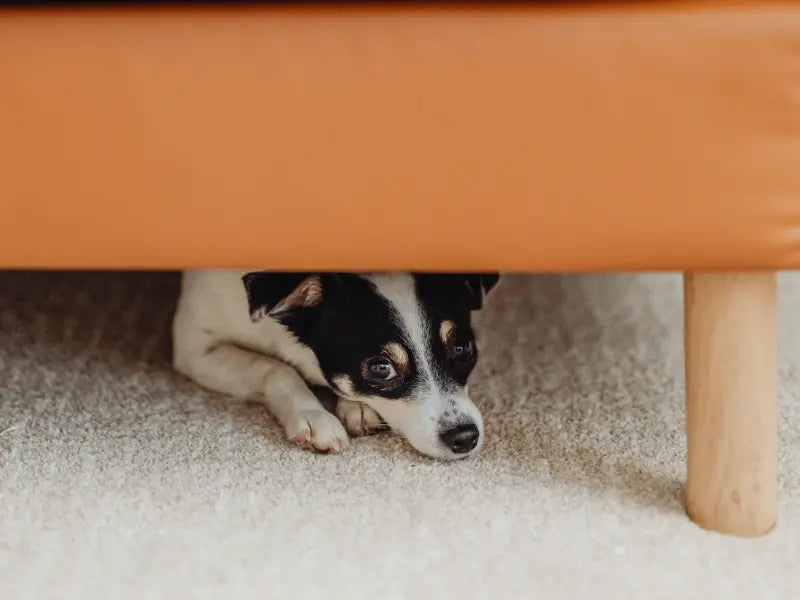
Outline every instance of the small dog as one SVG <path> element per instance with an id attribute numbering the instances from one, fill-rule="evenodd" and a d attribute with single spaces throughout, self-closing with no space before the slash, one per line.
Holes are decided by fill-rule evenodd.
<path id="1" fill-rule="evenodd" d="M 349 444 L 348 433 L 358 437 L 388 427 L 402 434 L 420 453 L 447 461 L 471 456 L 479 451 L 484 438 L 481 414 L 467 395 L 467 379 L 479 358 L 470 318 L 499 279 L 499 274 L 451 275 L 394 273 L 384 274 L 282 273 L 214 270 L 184 271 L 181 295 L 173 324 L 174 368 L 206 388 L 240 398 L 260 398 L 296 444 L 321 452 L 340 452 Z M 309 386 L 327 386 L 338 398 L 334 416 L 324 408 Z"/>

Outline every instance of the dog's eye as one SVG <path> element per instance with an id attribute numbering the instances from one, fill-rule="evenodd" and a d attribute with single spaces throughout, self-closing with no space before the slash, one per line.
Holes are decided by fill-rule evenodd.
<path id="1" fill-rule="evenodd" d="M 369 363 L 367 370 L 369 378 L 378 381 L 388 381 L 393 379 L 398 375 L 394 367 L 389 361 L 382 359 L 378 359 Z"/>
<path id="2" fill-rule="evenodd" d="M 454 344 L 451 349 L 451 355 L 454 361 L 466 361 L 471 359 L 474 353 L 474 345 L 472 341 L 460 343 Z"/>

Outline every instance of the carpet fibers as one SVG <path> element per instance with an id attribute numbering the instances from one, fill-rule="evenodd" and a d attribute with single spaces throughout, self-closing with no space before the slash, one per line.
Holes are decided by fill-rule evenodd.
<path id="1" fill-rule="evenodd" d="M 487 444 L 477 459 L 456 464 L 437 463 L 415 454 L 403 441 L 388 435 L 356 440 L 342 456 L 316 456 L 292 447 L 261 405 L 237 404 L 196 387 L 171 371 L 169 329 L 179 281 L 175 274 L 0 273 L 0 597 L 4 599 L 350 598 L 589 599 L 652 598 L 798 598 L 800 581 L 800 275 L 780 276 L 780 510 L 778 528 L 764 539 L 742 540 L 703 531 L 689 522 L 682 510 L 685 447 L 684 434 L 681 283 L 677 275 L 514 276 L 503 279 L 478 321 L 483 356 L 469 387 L 486 420 Z"/>

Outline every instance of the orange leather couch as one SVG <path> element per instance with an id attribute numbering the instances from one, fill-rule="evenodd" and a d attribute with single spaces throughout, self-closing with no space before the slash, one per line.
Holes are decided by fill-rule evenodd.
<path id="1" fill-rule="evenodd" d="M 579 271 L 592 270 L 680 270 L 686 272 L 688 513 L 704 527 L 745 535 L 763 534 L 775 524 L 775 270 L 800 267 L 800 4 L 787 2 L 670 2 L 595 4 L 292 5 L 0 8 L 0 266 L 18 268 L 160 268 L 258 266 L 266 269 Z"/>

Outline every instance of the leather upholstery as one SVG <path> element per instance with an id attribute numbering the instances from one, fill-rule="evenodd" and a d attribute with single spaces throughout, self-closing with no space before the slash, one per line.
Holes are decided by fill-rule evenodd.
<path id="1" fill-rule="evenodd" d="M 256 267 L 273 269 L 542 271 L 800 268 L 800 5 L 757 2 L 732 4 L 654 3 L 572 8 L 520 5 L 229 6 L 116 8 L 0 9 L 0 266 L 76 268 Z"/>

